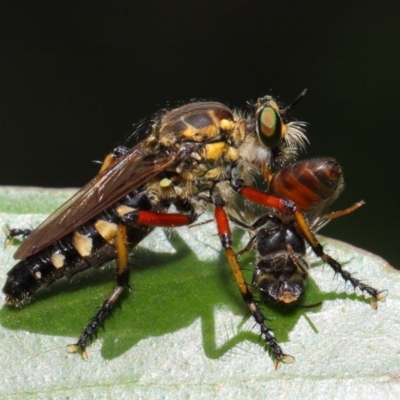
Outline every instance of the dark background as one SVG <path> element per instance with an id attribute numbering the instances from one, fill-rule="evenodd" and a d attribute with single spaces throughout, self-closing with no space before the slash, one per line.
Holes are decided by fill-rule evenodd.
<path id="1" fill-rule="evenodd" d="M 83 1 L 79 2 L 25 1 L 0 3 L 0 117 L 1 151 L 0 184 L 57 187 L 80 187 L 99 170 L 91 161 L 100 159 L 121 141 L 133 123 L 174 101 L 188 100 L 195 97 L 220 100 L 232 106 L 245 107 L 245 102 L 266 94 L 272 94 L 288 104 L 305 88 L 309 89 L 307 96 L 292 112 L 297 119 L 309 122 L 308 133 L 311 143 L 307 156 L 335 156 L 344 167 L 347 189 L 333 208 L 342 209 L 363 198 L 368 204 L 353 214 L 330 223 L 323 233 L 375 252 L 400 267 L 399 219 L 399 172 L 400 22 L 400 7 L 396 1 L 277 1 L 243 0 L 147 1 Z"/>

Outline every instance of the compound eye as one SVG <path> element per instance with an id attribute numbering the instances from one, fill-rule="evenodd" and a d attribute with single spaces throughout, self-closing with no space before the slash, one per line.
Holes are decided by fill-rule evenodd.
<path id="1" fill-rule="evenodd" d="M 280 144 L 283 136 L 282 129 L 282 122 L 280 117 L 276 111 L 271 106 L 265 106 L 260 112 L 258 116 L 258 127 L 257 131 L 258 137 L 260 142 L 263 146 L 271 148 L 278 147 Z"/>

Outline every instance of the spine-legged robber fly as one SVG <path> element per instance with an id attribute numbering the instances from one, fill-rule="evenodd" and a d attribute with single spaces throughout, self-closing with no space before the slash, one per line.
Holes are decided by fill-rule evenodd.
<path id="1" fill-rule="evenodd" d="M 304 236 L 304 230 L 299 226 L 294 214 L 277 209 L 269 214 L 265 214 L 258 218 L 250 226 L 244 221 L 245 215 L 239 217 L 229 216 L 232 221 L 250 232 L 251 238 L 246 247 L 237 253 L 239 255 L 251 249 L 255 250 L 257 258 L 252 280 L 250 286 L 254 292 L 257 288 L 263 302 L 279 304 L 283 306 L 298 304 L 306 289 L 306 279 L 308 275 L 308 264 L 305 258 L 307 241 L 310 245 L 314 253 L 332 268 L 334 272 L 342 277 L 345 282 L 350 282 L 353 288 L 371 296 L 371 307 L 377 310 L 377 301 L 386 301 L 387 290 L 379 291 L 355 278 L 335 260 L 325 253 L 321 245 L 316 241 L 314 236 Z M 344 188 L 344 184 L 341 166 L 333 158 L 321 158 L 295 162 L 283 168 L 273 175 L 268 192 L 294 202 L 297 209 L 301 211 L 305 217 L 311 232 L 316 232 L 333 219 L 350 213 L 364 204 L 363 200 L 342 211 L 326 213 L 327 208 L 339 195 Z M 269 329 L 265 323 L 265 317 L 260 314 L 260 325 Z"/>
<path id="2" fill-rule="evenodd" d="M 299 230 L 315 251 L 322 252 L 302 213 L 293 201 L 257 190 L 252 185 L 255 176 L 260 172 L 268 183 L 276 172 L 295 158 L 306 142 L 302 123 L 286 121 L 288 108 L 281 108 L 269 95 L 258 100 L 249 114 L 233 111 L 223 104 L 215 102 L 200 102 L 188 104 L 173 110 L 155 114 L 141 129 L 146 131 L 147 137 L 131 148 L 120 146 L 105 159 L 99 174 L 29 235 L 15 253 L 14 258 L 20 260 L 9 272 L 3 291 L 8 305 L 21 306 L 28 302 L 37 289 L 65 276 L 69 277 L 88 268 L 116 259 L 116 285 L 74 345 L 68 347 L 69 352 L 82 351 L 82 357 L 87 358 L 86 344 L 96 333 L 126 287 L 129 287 L 129 251 L 156 227 L 174 227 L 192 224 L 209 206 L 213 204 L 218 233 L 237 284 L 244 300 L 260 327 L 264 339 L 277 361 L 290 361 L 290 357 L 283 353 L 271 330 L 265 326 L 262 314 L 245 280 L 233 249 L 227 213 L 236 206 L 236 198 L 241 196 L 249 200 L 294 216 Z M 10 239 L 19 231 L 10 230 Z M 168 212 L 172 204 L 178 212 Z"/>

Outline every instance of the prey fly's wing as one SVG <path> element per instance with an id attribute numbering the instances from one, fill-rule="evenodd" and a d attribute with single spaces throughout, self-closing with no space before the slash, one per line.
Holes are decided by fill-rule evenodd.
<path id="1" fill-rule="evenodd" d="M 146 155 L 143 142 L 141 142 L 120 157 L 110 166 L 97 175 L 90 181 L 71 198 L 52 214 L 27 237 L 17 250 L 14 256 L 15 259 L 24 259 L 34 254 L 60 239 L 94 217 L 102 211 L 167 168 L 178 163 L 188 155 L 186 151 L 171 151 L 163 155 Z"/>

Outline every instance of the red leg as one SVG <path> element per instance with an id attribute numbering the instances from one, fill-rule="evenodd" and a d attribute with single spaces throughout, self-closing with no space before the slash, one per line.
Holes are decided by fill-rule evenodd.
<path id="1" fill-rule="evenodd" d="M 340 274 L 345 281 L 349 281 L 355 290 L 357 288 L 364 292 L 368 293 L 371 297 L 371 307 L 375 309 L 377 308 L 377 301 L 385 302 L 387 291 L 378 291 L 378 290 L 362 283 L 361 281 L 355 278 L 347 271 L 343 269 L 340 263 L 339 263 L 324 252 L 322 245 L 320 244 L 311 230 L 305 217 L 297 208 L 295 203 L 289 200 L 281 199 L 277 197 L 261 191 L 254 188 L 245 186 L 239 190 L 239 193 L 246 198 L 256 203 L 276 210 L 284 213 L 288 213 L 293 215 L 296 221 L 298 229 L 309 244 L 316 255 L 329 265 L 336 273 Z"/>
<path id="2" fill-rule="evenodd" d="M 147 211 L 137 211 L 135 218 L 136 218 L 135 223 L 139 225 L 143 225 L 159 227 L 176 227 L 188 225 L 193 222 L 189 216 L 181 214 L 175 213 L 159 213 Z"/>

